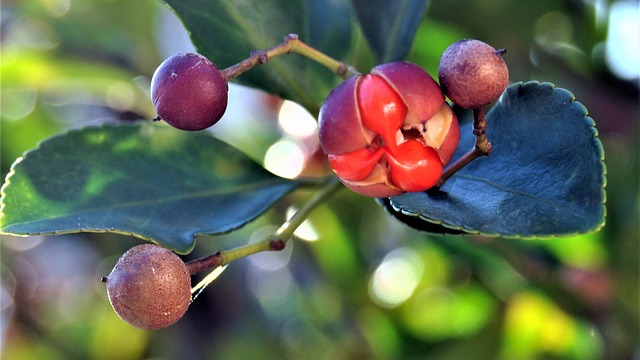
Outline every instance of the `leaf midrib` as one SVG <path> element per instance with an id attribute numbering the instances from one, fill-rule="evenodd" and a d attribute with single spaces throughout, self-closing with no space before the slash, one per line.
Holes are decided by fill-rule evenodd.
<path id="1" fill-rule="evenodd" d="M 463 174 L 458 174 L 457 177 L 463 178 L 472 181 L 482 182 L 490 186 L 492 186 L 504 192 L 521 196 L 530 198 L 541 203 L 548 204 L 556 209 L 566 211 L 570 211 L 570 208 L 567 206 L 562 206 L 555 202 L 550 200 L 541 198 L 531 194 L 519 191 L 513 190 L 487 179 Z M 586 218 L 583 213 L 578 214 L 575 212 L 571 212 L 575 215 L 585 220 Z"/>

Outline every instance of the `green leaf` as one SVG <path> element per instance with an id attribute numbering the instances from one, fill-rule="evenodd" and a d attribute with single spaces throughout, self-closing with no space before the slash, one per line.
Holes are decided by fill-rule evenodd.
<path id="1" fill-rule="evenodd" d="M 14 164 L 3 188 L 0 206 L 0 232 L 7 234 L 22 235 L 71 233 L 76 232 L 111 232 L 127 234 L 155 242 L 182 253 L 187 253 L 193 248 L 196 234 L 217 234 L 231 231 L 244 225 L 258 216 L 297 186 L 297 182 L 277 177 L 235 149 L 203 132 L 181 132 L 167 126 L 145 123 L 132 125 L 108 125 L 72 131 L 46 140 Z"/>
<path id="2" fill-rule="evenodd" d="M 477 159 L 459 171 L 437 191 L 404 194 L 384 201 L 390 211 L 411 226 L 438 233 L 464 233 L 512 237 L 549 237 L 591 232 L 600 229 L 604 224 L 605 213 L 605 176 L 604 151 L 593 120 L 587 116 L 587 109 L 569 92 L 547 83 L 530 82 L 515 84 L 509 87 L 496 105 L 487 115 L 487 135 L 493 146 L 491 156 Z M 461 144 L 455 157 L 459 157 L 474 145 L 471 124 L 462 127 Z"/>
<path id="3" fill-rule="evenodd" d="M 425 0 L 401 0 L 397 1 L 379 0 L 351 0 L 354 6 L 364 33 L 379 63 L 385 63 L 404 59 L 411 49 L 414 37 L 429 1 Z"/>
<path id="4" fill-rule="evenodd" d="M 285 36 L 291 33 L 297 33 L 303 41 L 337 59 L 345 59 L 353 49 L 354 35 L 352 31 L 352 22 L 354 18 L 349 3 L 344 1 L 318 0 L 291 1 L 285 0 L 237 1 L 167 0 L 166 2 L 182 20 L 199 52 L 207 57 L 221 68 L 226 68 L 248 57 L 252 51 L 267 49 L 281 42 Z M 298 102 L 312 111 L 317 110 L 329 91 L 339 82 L 340 78 L 327 69 L 300 55 L 293 54 L 271 59 L 267 65 L 259 66 L 240 76 L 235 81 L 273 93 Z"/>

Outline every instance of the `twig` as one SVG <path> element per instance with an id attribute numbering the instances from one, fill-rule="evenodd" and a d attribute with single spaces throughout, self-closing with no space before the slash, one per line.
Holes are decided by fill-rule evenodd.
<path id="1" fill-rule="evenodd" d="M 473 148 L 447 167 L 443 172 L 436 186 L 441 187 L 446 181 L 449 178 L 458 171 L 472 161 L 481 156 L 489 156 L 493 148 L 486 135 L 486 120 L 483 108 L 473 110 L 474 119 L 473 126 L 473 133 L 475 136 L 475 142 Z"/>
<path id="2" fill-rule="evenodd" d="M 328 68 L 344 79 L 348 78 L 359 73 L 354 67 L 345 63 L 332 58 L 301 41 L 296 34 L 290 34 L 285 37 L 283 42 L 267 50 L 260 50 L 252 52 L 250 57 L 221 71 L 224 78 L 228 81 L 234 79 L 243 73 L 258 65 L 265 64 L 272 58 L 277 56 L 294 52 L 307 57 L 315 61 Z"/>
<path id="3" fill-rule="evenodd" d="M 324 201 L 340 188 L 341 182 L 335 177 L 331 177 L 318 192 L 305 202 L 301 208 L 297 210 L 295 214 L 278 228 L 275 232 L 264 237 L 260 241 L 233 249 L 219 252 L 197 259 L 187 262 L 186 265 L 191 275 L 194 275 L 204 270 L 211 269 L 228 264 L 233 261 L 253 254 L 265 251 L 280 251 L 284 249 L 287 241 L 291 238 L 296 229 L 305 221 L 313 209 Z"/>

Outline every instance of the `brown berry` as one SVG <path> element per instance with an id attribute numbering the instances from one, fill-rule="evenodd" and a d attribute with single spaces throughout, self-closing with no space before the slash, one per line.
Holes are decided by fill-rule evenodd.
<path id="1" fill-rule="evenodd" d="M 171 325 L 180 319 L 188 309 L 191 299 L 191 284 L 190 275 L 184 262 L 174 253 L 157 245 L 149 244 L 142 244 L 132 248 L 122 255 L 109 275 L 102 280 L 106 282 L 107 291 L 110 302 L 115 311 L 124 321 L 138 328 L 149 330 L 160 329 Z"/>
<path id="2" fill-rule="evenodd" d="M 508 68 L 503 59 L 504 50 L 497 50 L 482 41 L 469 39 L 462 39 L 447 47 L 440 60 L 438 74 L 439 81 L 445 95 L 460 107 L 468 109 L 479 109 L 495 101 L 503 92 L 508 84 L 509 79 Z"/>

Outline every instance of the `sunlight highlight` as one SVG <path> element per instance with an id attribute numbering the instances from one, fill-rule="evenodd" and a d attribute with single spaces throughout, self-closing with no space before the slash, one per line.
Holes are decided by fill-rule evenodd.
<path id="1" fill-rule="evenodd" d="M 282 105 L 278 117 L 278 121 L 283 130 L 290 136 L 299 137 L 305 137 L 313 135 L 317 130 L 317 123 L 314 117 L 302 106 L 294 102 L 286 100 Z"/>
<path id="2" fill-rule="evenodd" d="M 424 266 L 422 260 L 416 252 L 407 248 L 400 248 L 389 253 L 375 271 L 370 280 L 369 289 L 370 296 L 374 302 L 381 306 L 389 308 L 397 307 L 408 299 L 413 293 L 420 282 L 424 270 Z"/>
<path id="3" fill-rule="evenodd" d="M 285 138 L 277 142 L 267 150 L 264 161 L 264 165 L 266 169 L 279 176 L 287 178 L 294 178 L 302 172 L 305 160 L 305 151 L 298 142 L 292 139 Z"/>
<path id="4" fill-rule="evenodd" d="M 309 219 L 306 219 L 295 231 L 293 235 L 302 240 L 309 241 L 315 241 L 319 239 L 319 235 L 312 223 Z M 297 210 L 295 207 L 288 207 L 286 214 L 286 218 L 289 219 L 294 215 Z"/>
<path id="5" fill-rule="evenodd" d="M 640 78 L 640 9 L 637 2 L 633 1 L 616 1 L 611 6 L 609 16 L 609 26 L 606 44 L 606 60 L 609 67 L 614 74 L 619 77 L 626 80 L 636 80 Z"/>

